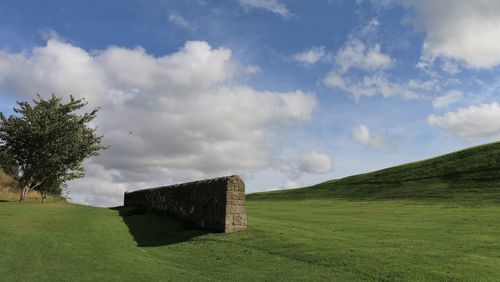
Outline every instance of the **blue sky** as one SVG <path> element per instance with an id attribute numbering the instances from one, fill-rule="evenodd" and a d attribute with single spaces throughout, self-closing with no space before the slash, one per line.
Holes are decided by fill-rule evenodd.
<path id="1" fill-rule="evenodd" d="M 97 123 L 110 149 L 86 163 L 87 178 L 69 183 L 68 190 L 72 201 L 94 205 L 120 205 L 123 191 L 232 173 L 242 175 L 247 183 L 247 192 L 296 187 L 430 157 L 469 146 L 497 140 L 500 133 L 500 108 L 498 104 L 500 51 L 500 4 L 493 0 L 470 1 L 362 0 L 357 1 L 337 0 L 313 1 L 283 0 L 183 1 L 166 0 L 162 1 L 1 1 L 0 6 L 0 111 L 10 114 L 16 100 L 30 99 L 35 93 L 84 96 L 91 105 L 102 108 Z"/>

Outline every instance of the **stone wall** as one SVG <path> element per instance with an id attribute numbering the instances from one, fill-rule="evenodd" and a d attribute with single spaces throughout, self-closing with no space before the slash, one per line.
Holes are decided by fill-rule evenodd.
<path id="1" fill-rule="evenodd" d="M 125 192 L 124 202 L 124 206 L 129 207 L 133 207 L 149 211 L 165 213 L 178 218 L 191 226 L 217 232 L 232 232 L 246 229 L 247 225 L 247 220 L 245 202 L 245 184 L 239 176 L 230 176 L 218 178 L 198 181 L 168 186 L 147 189 L 130 192 Z"/>

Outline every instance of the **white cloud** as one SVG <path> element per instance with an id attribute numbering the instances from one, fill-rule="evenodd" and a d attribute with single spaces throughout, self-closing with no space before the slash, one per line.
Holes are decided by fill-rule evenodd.
<path id="1" fill-rule="evenodd" d="M 276 166 L 277 170 L 287 176 L 287 180 L 292 181 L 296 183 L 301 183 L 300 180 L 304 174 L 323 174 L 331 172 L 334 170 L 333 157 L 327 153 L 323 153 L 312 150 L 310 151 L 305 151 L 301 153 L 294 156 L 293 158 L 285 160 L 281 160 L 281 163 Z"/>
<path id="2" fill-rule="evenodd" d="M 405 99 L 419 99 L 423 96 L 416 91 L 421 90 L 411 86 L 392 81 L 385 71 L 395 65 L 395 60 L 389 55 L 382 52 L 379 44 L 373 44 L 369 47 L 360 40 L 358 36 L 368 36 L 367 33 L 374 33 L 380 24 L 377 19 L 372 19 L 368 25 L 363 28 L 355 35 L 350 35 L 349 38 L 342 47 L 336 53 L 334 57 L 334 68 L 322 78 L 321 82 L 326 86 L 333 89 L 340 89 L 349 93 L 357 100 L 363 97 L 368 97 L 378 95 L 385 97 L 399 96 Z"/>
<path id="3" fill-rule="evenodd" d="M 88 177 L 71 182 L 69 200 L 73 202 L 90 205 L 107 206 L 115 206 L 123 204 L 120 200 L 129 187 L 127 187 L 127 183 L 117 182 L 115 178 L 119 176 L 119 171 L 109 169 L 105 169 L 100 165 L 90 162 L 85 165 Z M 147 187 L 147 183 L 134 183 L 134 185 L 141 185 L 141 187 Z"/>
<path id="4" fill-rule="evenodd" d="M 364 125 L 360 125 L 352 130 L 352 136 L 355 141 L 366 146 L 378 149 L 385 150 L 392 150 L 393 146 L 389 139 L 383 135 L 379 133 L 374 132 Z"/>
<path id="5" fill-rule="evenodd" d="M 358 31 L 358 36 L 361 37 L 368 37 L 373 35 L 377 32 L 380 25 L 380 23 L 378 19 L 376 18 L 372 18 L 368 23 L 367 25 L 360 29 L 359 33 Z"/>
<path id="6" fill-rule="evenodd" d="M 298 169 L 303 172 L 310 173 L 322 173 L 320 174 L 327 173 L 333 171 L 333 163 L 332 158 L 330 155 L 313 151 L 302 154 L 298 161 Z"/>
<path id="7" fill-rule="evenodd" d="M 458 74 L 460 71 L 460 67 L 458 63 L 456 61 L 452 60 L 443 60 L 442 64 L 441 69 L 447 73 L 453 75 Z"/>
<path id="8" fill-rule="evenodd" d="M 340 72 L 344 73 L 352 68 L 362 69 L 368 71 L 383 70 L 393 66 L 394 60 L 390 56 L 381 52 L 380 45 L 376 44 L 368 48 L 358 39 L 354 38 L 348 40 L 344 46 L 335 54 L 335 60 Z"/>
<path id="9" fill-rule="evenodd" d="M 89 174 L 86 178 L 70 183 L 69 187 L 73 201 L 101 205 L 121 204 L 122 191 L 219 175 L 257 171 L 269 167 L 279 154 L 280 149 L 274 142 L 275 130 L 283 131 L 308 121 L 316 105 L 315 97 L 300 91 L 286 92 L 259 91 L 247 86 L 240 85 L 232 78 L 238 75 L 237 63 L 231 59 L 231 51 L 223 48 L 215 49 L 205 42 L 197 41 L 188 42 L 176 52 L 160 57 L 154 57 L 141 48 L 129 49 L 114 46 L 92 53 L 71 44 L 55 39 L 49 39 L 46 46 L 34 48 L 31 52 L 16 54 L 0 51 L 0 96 L 9 93 L 21 99 L 29 99 L 36 93 L 86 97 L 92 107 L 101 107 L 96 123 L 105 137 L 103 142 L 112 146 L 100 156 L 85 164 Z"/>
<path id="10" fill-rule="evenodd" d="M 482 104 L 478 106 L 472 106 L 464 108 L 461 108 L 454 112 L 449 112 L 442 116 L 430 115 L 428 118 L 428 124 L 438 126 L 447 131 L 459 137 L 466 139 L 474 139 L 498 136 L 500 133 L 500 106 L 495 102 L 488 104 Z"/>
<path id="11" fill-rule="evenodd" d="M 415 79 L 411 79 L 408 84 L 408 86 L 412 89 L 423 90 L 427 90 L 427 91 L 435 89 L 438 87 L 438 80 L 436 79 L 432 79 L 423 81 L 421 80 Z"/>
<path id="12" fill-rule="evenodd" d="M 182 16 L 172 12 L 168 15 L 168 21 L 177 25 L 180 27 L 190 30 L 192 30 L 192 31 L 197 29 L 196 25 L 190 22 Z"/>
<path id="13" fill-rule="evenodd" d="M 324 58 L 326 54 L 324 45 L 320 47 L 312 47 L 302 52 L 294 54 L 292 58 L 294 61 L 298 62 L 303 65 L 306 66 L 312 65 L 318 62 Z"/>
<path id="14" fill-rule="evenodd" d="M 363 97 L 369 97 L 379 95 L 386 97 L 398 96 L 407 99 L 419 99 L 423 96 L 406 85 L 404 85 L 390 81 L 385 74 L 381 73 L 372 75 L 366 75 L 360 79 L 356 77 L 347 76 L 336 71 L 332 71 L 323 78 L 323 84 L 331 88 L 339 88 L 351 94 L 357 100 Z"/>
<path id="15" fill-rule="evenodd" d="M 288 189 L 299 188 L 303 186 L 301 182 L 294 180 L 286 180 L 283 186 L 284 189 Z"/>
<path id="16" fill-rule="evenodd" d="M 283 17 L 284 18 L 288 18 L 292 15 L 284 3 L 283 3 L 279 0 L 239 0 L 240 4 L 245 7 L 257 8 L 266 10 L 277 14 Z"/>
<path id="17" fill-rule="evenodd" d="M 426 32 L 426 36 L 422 52 L 423 60 L 432 60 L 439 57 L 445 60 L 455 60 L 465 63 L 465 66 L 472 68 L 490 68 L 500 64 L 500 41 L 498 37 L 500 26 L 500 1 L 494 0 L 478 0 L 474 1 L 462 0 L 402 0 L 406 3 L 416 7 L 417 16 L 416 26 Z M 457 68 L 448 68 L 454 65 L 444 65 L 445 69 L 455 72 Z"/>
<path id="18" fill-rule="evenodd" d="M 463 97 L 463 93 L 459 90 L 454 90 L 450 91 L 446 94 L 442 96 L 435 98 L 432 103 L 434 108 L 441 109 L 439 108 L 444 108 L 462 99 Z"/>

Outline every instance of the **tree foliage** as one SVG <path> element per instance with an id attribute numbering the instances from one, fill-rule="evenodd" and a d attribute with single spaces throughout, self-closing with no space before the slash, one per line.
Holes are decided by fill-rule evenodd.
<path id="1" fill-rule="evenodd" d="M 18 177 L 18 167 L 16 162 L 13 156 L 9 154 L 9 152 L 2 146 L 0 146 L 0 171 L 4 171 L 3 172 L 11 177 L 16 178 Z"/>
<path id="2" fill-rule="evenodd" d="M 43 195 L 50 193 L 61 193 L 61 185 L 70 180 L 83 177 L 84 175 L 83 161 L 92 156 L 97 156 L 100 150 L 106 148 L 101 145 L 102 136 L 97 135 L 96 129 L 89 126 L 90 122 L 95 119 L 98 109 L 83 114 L 81 109 L 88 104 L 82 99 L 76 99 L 71 96 L 69 103 L 63 103 L 62 99 L 53 95 L 48 99 L 44 99 L 38 94 L 31 104 L 27 102 L 18 102 L 18 108 L 14 108 L 15 114 L 7 118 L 0 112 L 0 148 L 12 156 L 19 169 L 19 183 L 22 188 L 20 201 L 24 201 L 29 191 L 35 189 L 40 190 Z"/>

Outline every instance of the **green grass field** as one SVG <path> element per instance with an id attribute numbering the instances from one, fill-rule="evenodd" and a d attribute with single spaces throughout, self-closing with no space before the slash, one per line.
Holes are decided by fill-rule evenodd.
<path id="1" fill-rule="evenodd" d="M 361 280 L 398 281 L 404 280 L 477 281 L 500 281 L 500 205 L 499 196 L 500 170 L 494 171 L 500 163 L 500 144 L 491 144 L 438 158 L 397 167 L 377 172 L 324 183 L 304 189 L 248 195 L 247 204 L 250 230 L 231 234 L 208 234 L 201 231 L 185 230 L 170 218 L 149 214 L 138 214 L 123 208 L 106 209 L 56 202 L 46 204 L 30 203 L 0 202 L 0 281 L 59 281 L 82 280 L 105 281 L 175 281 L 264 280 L 268 281 L 321 280 L 357 281 Z"/>

